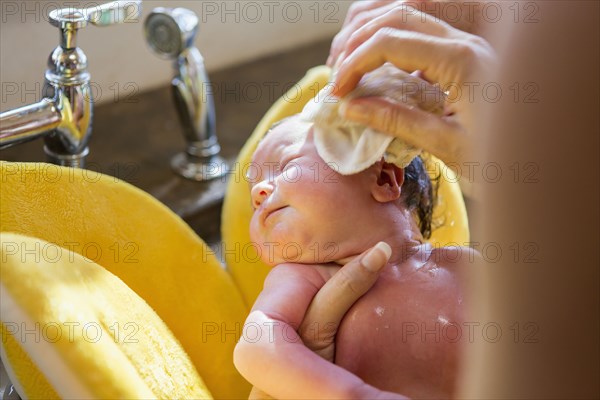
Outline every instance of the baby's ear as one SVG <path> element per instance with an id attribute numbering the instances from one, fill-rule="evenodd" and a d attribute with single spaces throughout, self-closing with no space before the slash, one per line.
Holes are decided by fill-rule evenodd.
<path id="1" fill-rule="evenodd" d="M 401 187 L 404 181 L 404 169 L 401 168 L 394 164 L 385 162 L 383 160 L 376 164 L 377 178 L 376 183 L 372 185 L 372 194 L 374 199 L 379 202 L 383 203 L 397 200 L 400 196 L 401 192 Z"/>

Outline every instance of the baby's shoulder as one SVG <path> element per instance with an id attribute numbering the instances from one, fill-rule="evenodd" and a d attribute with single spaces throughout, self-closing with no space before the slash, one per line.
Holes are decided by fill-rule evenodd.
<path id="1" fill-rule="evenodd" d="M 481 262 L 482 258 L 481 254 L 476 250 L 472 248 L 464 246 L 444 246 L 442 247 L 438 246 L 431 249 L 431 260 L 441 267 L 451 269 L 470 266 Z"/>

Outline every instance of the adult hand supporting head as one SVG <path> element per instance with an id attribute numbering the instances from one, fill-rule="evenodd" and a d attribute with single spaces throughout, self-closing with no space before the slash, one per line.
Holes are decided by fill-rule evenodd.
<path id="1" fill-rule="evenodd" d="M 305 345 L 330 362 L 334 362 L 335 354 L 335 335 L 344 316 L 357 300 L 369 290 L 377 280 L 380 272 L 387 263 L 391 255 L 391 247 L 384 242 L 379 242 L 378 244 L 347 263 L 330 278 L 314 297 L 298 331 Z M 358 399 L 386 399 L 399 400 L 407 398 L 396 393 L 386 392 L 364 383 L 356 392 Z M 332 385 L 338 385 L 338 382 L 331 382 Z"/>
<path id="2" fill-rule="evenodd" d="M 478 73 L 495 65 L 495 54 L 490 45 L 483 39 L 454 28 L 441 20 L 420 12 L 404 3 L 394 3 L 394 7 L 382 6 L 373 11 L 384 12 L 359 28 L 350 35 L 342 48 L 338 62 L 339 67 L 335 79 L 335 95 L 342 97 L 354 89 L 364 74 L 373 70 L 388 62 L 403 70 L 410 72 L 419 71 L 422 78 L 430 82 L 439 84 L 448 95 L 446 111 L 441 117 L 381 98 L 362 98 L 351 101 L 343 109 L 347 118 L 366 124 L 377 130 L 396 136 L 417 147 L 424 149 L 452 166 L 469 160 L 473 143 L 472 120 L 473 106 L 482 98 L 471 89 L 478 86 Z"/>
<path id="3" fill-rule="evenodd" d="M 378 278 L 380 271 L 387 263 L 391 254 L 391 247 L 384 242 L 379 242 L 376 246 L 366 251 L 343 266 L 330 278 L 314 297 L 306 313 L 303 321 L 298 331 L 305 345 L 330 362 L 334 362 L 335 350 L 335 335 L 344 316 L 354 303 L 371 288 Z"/>

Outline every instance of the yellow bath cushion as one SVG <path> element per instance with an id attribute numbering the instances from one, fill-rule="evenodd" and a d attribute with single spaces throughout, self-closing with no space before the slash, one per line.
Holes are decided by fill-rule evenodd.
<path id="1" fill-rule="evenodd" d="M 1 337 L 0 350 L 1 359 L 5 369 L 10 377 L 12 382 L 18 393 L 22 394 L 23 398 L 40 399 L 54 399 L 59 398 L 59 396 L 38 368 L 23 349 L 13 335 L 9 334 L 3 322 L 0 320 L 0 333 Z"/>
<path id="2" fill-rule="evenodd" d="M 210 391 L 217 398 L 241 398 L 247 396 L 251 387 L 233 367 L 232 354 L 247 310 L 233 281 L 203 241 L 177 216 L 161 203 L 146 193 L 118 179 L 90 171 L 59 167 L 43 163 L 22 163 L 0 162 L 0 231 L 13 232 L 41 239 L 87 257 L 119 278 L 151 307 L 166 324 L 181 344 Z"/>
<path id="3" fill-rule="evenodd" d="M 249 185 L 244 178 L 253 154 L 261 138 L 273 123 L 285 117 L 301 112 L 304 106 L 328 82 L 330 71 L 329 67 L 321 66 L 309 70 L 304 78 L 273 105 L 259 123 L 241 151 L 235 166 L 236 170 L 229 181 L 222 213 L 222 228 L 223 248 L 228 250 L 225 254 L 227 265 L 247 304 L 251 306 L 262 289 L 263 281 L 270 269 L 258 259 L 258 254 L 251 242 L 248 228 L 252 214 Z M 434 211 L 434 221 L 438 227 L 432 234 L 429 242 L 436 246 L 444 246 L 450 244 L 466 245 L 469 239 L 468 222 L 463 199 L 455 174 L 436 158 L 430 157 L 426 167 L 432 176 L 441 176 L 438 192 L 438 203 Z"/>
<path id="4" fill-rule="evenodd" d="M 2 344 L 4 354 L 14 353 L 13 345 L 23 348 L 55 391 L 39 392 L 43 385 L 20 381 L 28 377 L 23 368 L 31 368 L 18 362 L 8 364 L 18 389 L 25 397 L 84 398 L 212 398 L 185 352 L 164 323 L 148 305 L 119 279 L 102 267 L 78 254 L 48 242 L 22 235 L 3 232 L 0 241 L 0 253 L 2 260 L 0 267 L 0 305 L 2 320 Z"/>

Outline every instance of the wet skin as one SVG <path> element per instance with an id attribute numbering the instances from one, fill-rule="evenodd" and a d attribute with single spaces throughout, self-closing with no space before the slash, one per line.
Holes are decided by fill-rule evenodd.
<path id="1" fill-rule="evenodd" d="M 336 336 L 336 352 L 335 363 L 354 373 L 370 384 L 378 388 L 403 394 L 412 397 L 449 398 L 454 394 L 458 369 L 460 339 L 456 326 L 463 328 L 462 297 L 455 265 L 434 261 L 446 251 L 462 251 L 441 249 L 428 256 L 422 252 L 401 264 L 385 267 L 376 283 L 349 311 L 344 318 Z"/>
<path id="2" fill-rule="evenodd" d="M 386 265 L 374 286 L 352 306 L 343 319 L 335 339 L 335 363 L 358 376 L 367 383 L 380 389 L 418 398 L 448 398 L 454 396 L 461 344 L 465 342 L 462 296 L 460 285 L 460 267 L 445 260 L 469 257 L 461 248 L 445 248 L 432 251 L 426 244 L 412 249 L 413 255 L 403 262 Z M 265 289 L 255 303 L 253 310 L 262 312 L 276 320 L 295 328 L 299 326 L 314 295 L 331 276 L 339 271 L 340 266 L 332 264 L 317 265 L 287 263 L 276 266 L 269 275 Z M 315 334 L 316 330 L 309 327 L 303 339 Z M 292 341 L 288 332 L 282 332 L 283 341 Z"/>
<path id="3" fill-rule="evenodd" d="M 294 133 L 307 128 L 296 120 L 291 120 L 274 129 L 260 145 L 254 160 L 261 170 L 251 187 L 255 211 L 251 224 L 251 233 L 254 243 L 296 243 L 303 252 L 291 255 L 280 252 L 284 246 L 263 248 L 264 261 L 274 266 L 253 309 L 273 319 L 296 328 L 300 324 L 313 297 L 323 285 L 341 267 L 334 261 L 358 255 L 382 239 L 388 242 L 393 250 L 392 257 L 371 289 L 352 306 L 343 319 L 336 336 L 334 362 L 377 388 L 419 398 L 448 398 L 454 394 L 458 369 L 460 347 L 465 341 L 464 332 L 463 297 L 460 283 L 466 262 L 473 256 L 468 250 L 460 248 L 433 248 L 420 242 L 418 230 L 410 218 L 396 218 L 395 215 L 408 215 L 391 204 L 374 201 L 368 188 L 373 186 L 375 170 L 351 176 L 338 175 L 334 183 L 313 179 L 317 170 L 324 176 L 331 172 L 317 154 L 310 134 L 300 135 Z M 300 179 L 282 179 L 283 173 L 291 159 L 299 165 Z M 335 243 L 335 251 L 308 251 L 308 247 L 316 245 L 323 247 L 327 243 Z M 285 167 L 278 170 L 272 166 L 278 163 Z"/>

